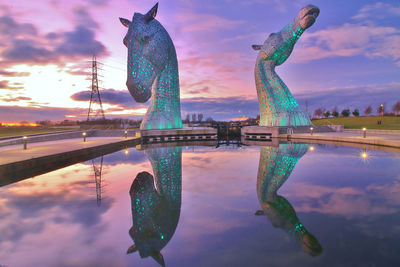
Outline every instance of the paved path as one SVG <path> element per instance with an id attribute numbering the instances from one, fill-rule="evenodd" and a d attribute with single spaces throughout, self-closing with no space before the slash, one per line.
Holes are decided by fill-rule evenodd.
<path id="1" fill-rule="evenodd" d="M 50 141 L 37 143 L 27 144 L 27 150 L 23 150 L 23 145 L 19 144 L 19 145 L 6 146 L 0 148 L 0 165 L 2 165 L 31 159 L 60 154 L 68 152 L 110 144 L 136 139 L 135 137 L 130 137 L 126 139 L 119 137 L 89 137 L 86 142 L 83 142 L 83 138 L 78 138 L 54 141 Z"/>
<path id="2" fill-rule="evenodd" d="M 361 144 L 365 144 L 377 146 L 382 146 L 400 148 L 400 135 L 396 134 L 371 134 L 367 132 L 367 137 L 363 139 L 362 133 L 335 132 L 330 132 L 328 133 L 314 133 L 313 135 L 307 134 L 293 134 L 291 138 L 294 140 L 321 141 L 326 141 L 341 142 Z M 280 135 L 280 137 L 286 138 L 288 135 Z"/>

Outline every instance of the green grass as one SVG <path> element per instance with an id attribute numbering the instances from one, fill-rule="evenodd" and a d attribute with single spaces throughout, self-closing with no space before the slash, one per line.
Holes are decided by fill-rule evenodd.
<path id="1" fill-rule="evenodd" d="M 381 116 L 362 116 L 358 117 L 340 117 L 336 118 L 318 119 L 312 120 L 313 125 L 327 125 L 331 124 L 336 125 L 343 125 L 347 129 L 361 129 L 364 127 L 368 129 L 373 129 L 396 130 L 400 130 L 400 116 L 383 116 L 383 120 Z M 382 119 L 382 124 L 380 125 L 377 124 L 377 121 Z"/>
<path id="2" fill-rule="evenodd" d="M 0 137 L 16 136 L 21 135 L 26 135 L 39 133 L 50 132 L 54 132 L 69 131 L 74 129 L 53 128 L 37 126 L 39 127 L 18 126 L 14 126 L 6 127 L 2 126 L 1 128 L 0 126 Z"/>

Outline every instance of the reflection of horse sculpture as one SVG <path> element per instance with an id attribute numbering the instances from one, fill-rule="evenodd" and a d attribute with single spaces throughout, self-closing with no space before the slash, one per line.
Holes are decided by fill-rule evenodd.
<path id="1" fill-rule="evenodd" d="M 309 233 L 299 220 L 294 209 L 288 201 L 283 197 L 277 194 L 278 189 L 283 185 L 290 175 L 297 162 L 307 151 L 307 145 L 303 144 L 280 144 L 278 148 L 272 147 L 261 147 L 260 158 L 257 181 L 257 193 L 262 209 L 256 212 L 256 215 L 266 215 L 274 227 L 279 227 L 294 237 L 301 245 L 304 251 L 313 256 L 319 255 L 323 250 L 317 239 Z"/>
<path id="2" fill-rule="evenodd" d="M 312 125 L 307 113 L 302 111 L 287 87 L 275 72 L 275 66 L 281 65 L 290 55 L 295 44 L 305 30 L 313 25 L 319 13 L 319 8 L 309 5 L 300 10 L 296 18 L 279 32 L 270 34 L 263 45 L 253 45 L 253 50 L 260 50 L 257 59 L 255 69 L 255 78 L 258 96 L 260 112 L 260 126 L 297 126 Z"/>
<path id="3" fill-rule="evenodd" d="M 127 253 L 138 251 L 142 258 L 150 256 L 156 260 L 160 265 L 165 266 L 164 260 L 161 251 L 167 244 L 173 236 L 179 220 L 181 203 L 181 156 L 182 152 L 181 147 L 162 147 L 160 148 L 151 148 L 146 151 L 152 166 L 155 178 L 147 172 L 142 172 L 137 175 L 131 186 L 130 191 L 133 225 L 129 231 L 129 233 L 135 244 L 128 249 Z"/>
<path id="4" fill-rule="evenodd" d="M 146 102 L 152 95 L 150 105 L 140 127 L 141 130 L 152 129 L 163 129 L 182 128 L 180 108 L 180 99 L 178 69 L 177 59 L 174 45 L 169 35 L 165 29 L 155 18 L 157 12 L 158 2 L 148 13 L 144 15 L 137 13 L 134 14 L 132 21 L 120 17 L 121 23 L 129 29 L 123 40 L 123 42 L 128 49 L 128 65 L 127 80 L 126 84 L 130 93 L 137 102 Z"/>

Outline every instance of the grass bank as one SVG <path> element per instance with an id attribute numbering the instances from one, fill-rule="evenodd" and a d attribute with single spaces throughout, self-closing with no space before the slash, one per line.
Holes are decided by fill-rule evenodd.
<path id="1" fill-rule="evenodd" d="M 75 129 L 63 128 L 56 128 L 37 126 L 38 127 L 22 126 L 12 126 L 6 127 L 2 126 L 1 128 L 0 126 L 0 137 L 16 136 L 21 135 L 26 135 L 39 133 L 52 132 L 57 132 L 70 131 Z"/>
<path id="2" fill-rule="evenodd" d="M 400 116 L 383 116 L 383 120 L 381 116 L 362 116 L 358 117 L 340 117 L 336 118 L 318 119 L 312 120 L 313 125 L 331 125 L 329 124 L 338 125 L 343 125 L 347 129 L 361 129 L 365 127 L 368 129 L 396 130 L 400 130 Z M 378 120 L 382 120 L 382 125 L 377 124 Z"/>

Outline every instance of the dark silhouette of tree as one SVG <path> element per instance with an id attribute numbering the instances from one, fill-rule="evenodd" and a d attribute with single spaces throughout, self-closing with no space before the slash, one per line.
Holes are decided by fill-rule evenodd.
<path id="1" fill-rule="evenodd" d="M 214 121 L 212 117 L 208 117 L 206 120 L 206 122 L 213 122 Z"/>
<path id="2" fill-rule="evenodd" d="M 337 110 L 337 109 L 336 105 L 332 111 L 332 116 L 337 117 L 339 116 L 339 114 Z"/>
<path id="3" fill-rule="evenodd" d="M 188 114 L 186 114 L 186 117 L 185 122 L 188 123 L 190 122 L 190 115 Z"/>
<path id="4" fill-rule="evenodd" d="M 190 115 L 192 116 L 192 122 L 196 122 L 197 121 L 195 112 L 194 114 Z"/>
<path id="5" fill-rule="evenodd" d="M 201 113 L 199 113 L 198 116 L 198 121 L 201 122 L 202 122 L 203 118 L 203 114 Z"/>
<path id="6" fill-rule="evenodd" d="M 328 110 L 324 112 L 324 116 L 327 118 L 331 115 L 330 110 L 329 112 Z"/>
<path id="7" fill-rule="evenodd" d="M 344 109 L 343 111 L 342 109 L 341 115 L 344 117 L 348 117 L 350 114 L 350 110 L 348 109 Z"/>
<path id="8" fill-rule="evenodd" d="M 323 112 L 322 108 L 319 108 L 314 111 L 314 116 L 318 118 L 320 118 L 322 116 Z"/>
<path id="9" fill-rule="evenodd" d="M 396 104 L 393 105 L 392 110 L 395 114 L 397 116 L 399 114 L 400 110 L 400 101 L 397 101 Z"/>
<path id="10" fill-rule="evenodd" d="M 367 117 L 368 116 L 371 114 L 372 110 L 372 108 L 370 104 L 364 111 L 364 113 Z"/>
<path id="11" fill-rule="evenodd" d="M 353 116 L 358 117 L 360 114 L 358 109 L 356 109 L 352 112 Z"/>

